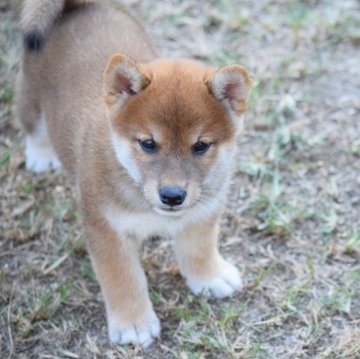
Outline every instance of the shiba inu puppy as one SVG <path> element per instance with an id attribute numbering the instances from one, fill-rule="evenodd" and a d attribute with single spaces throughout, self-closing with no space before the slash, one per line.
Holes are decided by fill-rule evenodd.
<path id="1" fill-rule="evenodd" d="M 241 128 L 241 118 L 246 108 L 251 82 L 245 69 L 240 65 L 231 65 L 220 68 L 208 68 L 194 61 L 158 59 L 150 41 L 139 23 L 125 11 L 86 1 L 64 0 L 25 0 L 22 18 L 25 51 L 17 85 L 17 115 L 26 133 L 26 168 L 37 173 L 63 165 L 75 182 L 78 191 L 89 253 L 105 299 L 109 336 L 112 342 L 141 344 L 147 347 L 160 333 L 160 324 L 148 295 L 146 278 L 140 263 L 138 250 L 142 240 L 154 235 L 168 235 L 173 238 L 176 256 L 180 270 L 192 292 L 220 297 L 230 296 L 241 287 L 240 275 L 235 266 L 224 260 L 217 248 L 219 221 L 226 197 L 237 135 Z"/>

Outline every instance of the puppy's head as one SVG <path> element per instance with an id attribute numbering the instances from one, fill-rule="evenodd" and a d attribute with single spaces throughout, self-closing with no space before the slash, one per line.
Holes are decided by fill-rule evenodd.
<path id="1" fill-rule="evenodd" d="M 112 57 L 104 73 L 105 100 L 109 108 L 109 114 L 112 124 L 113 146 L 118 160 L 133 180 L 142 186 L 145 202 L 157 212 L 166 215 L 181 215 L 186 209 L 199 205 L 206 205 L 217 199 L 226 179 L 235 146 L 236 135 L 241 127 L 241 117 L 246 108 L 251 82 L 245 69 L 239 65 L 232 65 L 221 68 L 206 68 L 195 62 L 184 60 L 157 60 L 148 64 L 137 64 L 125 55 L 117 54 Z"/>

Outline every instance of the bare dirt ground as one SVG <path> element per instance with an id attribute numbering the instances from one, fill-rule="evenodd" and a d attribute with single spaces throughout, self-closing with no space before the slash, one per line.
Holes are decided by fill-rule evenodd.
<path id="1" fill-rule="evenodd" d="M 14 120 L 11 107 L 14 93 L 14 79 L 21 53 L 21 43 L 16 21 L 18 1 L 0 0 L 0 316 L 0 358 L 299 358 L 360 358 L 360 15 L 360 2 L 353 0 L 292 0 L 156 1 L 126 1 L 142 19 L 162 56 L 195 58 L 217 65 L 239 62 L 248 67 L 254 80 L 254 88 L 245 131 L 240 140 L 233 184 L 223 219 L 220 245 L 222 252 L 240 268 L 245 283 L 243 290 L 229 300 L 212 300 L 191 296 L 177 270 L 171 250 L 171 240 L 153 239 L 144 245 L 143 260 L 149 280 L 152 300 L 162 324 L 162 338 L 144 352 L 141 348 L 110 346 L 107 340 L 104 306 L 85 248 L 81 226 L 71 186 L 61 171 L 35 176 L 24 170 L 24 138 Z"/>

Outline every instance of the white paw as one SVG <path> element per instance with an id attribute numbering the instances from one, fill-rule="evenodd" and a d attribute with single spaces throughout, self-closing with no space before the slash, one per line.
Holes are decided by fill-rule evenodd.
<path id="1" fill-rule="evenodd" d="M 145 349 L 152 343 L 154 339 L 160 335 L 160 323 L 154 311 L 151 308 L 151 312 L 149 312 L 145 319 L 133 324 L 124 324 L 120 322 L 122 321 L 111 317 L 111 314 L 108 319 L 109 331 L 109 337 L 111 342 L 119 344 L 129 344 L 142 345 Z"/>
<path id="2" fill-rule="evenodd" d="M 50 169 L 56 169 L 61 167 L 61 164 L 57 156 L 54 151 L 50 142 L 46 141 L 39 141 L 39 139 L 32 136 L 27 137 L 25 153 L 26 157 L 26 169 L 32 171 L 36 173 L 40 173 L 46 171 Z"/>
<path id="3" fill-rule="evenodd" d="M 240 289 L 242 285 L 242 282 L 240 274 L 237 268 L 233 265 L 228 262 L 223 261 L 220 269 L 220 273 L 215 277 L 203 280 L 194 279 L 190 278 L 187 279 L 187 284 L 192 292 L 196 295 L 203 294 L 207 296 L 212 296 L 217 298 L 221 298 L 225 297 L 230 296 L 236 291 Z"/>

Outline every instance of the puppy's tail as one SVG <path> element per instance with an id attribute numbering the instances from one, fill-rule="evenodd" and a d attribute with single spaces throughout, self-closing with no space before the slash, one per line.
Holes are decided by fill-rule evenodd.
<path id="1" fill-rule="evenodd" d="M 24 45 L 25 49 L 30 52 L 40 52 L 44 46 L 53 26 L 55 22 L 61 15 L 65 11 L 71 10 L 91 1 L 85 0 L 25 0 L 21 15 L 21 26 L 23 31 Z"/>

